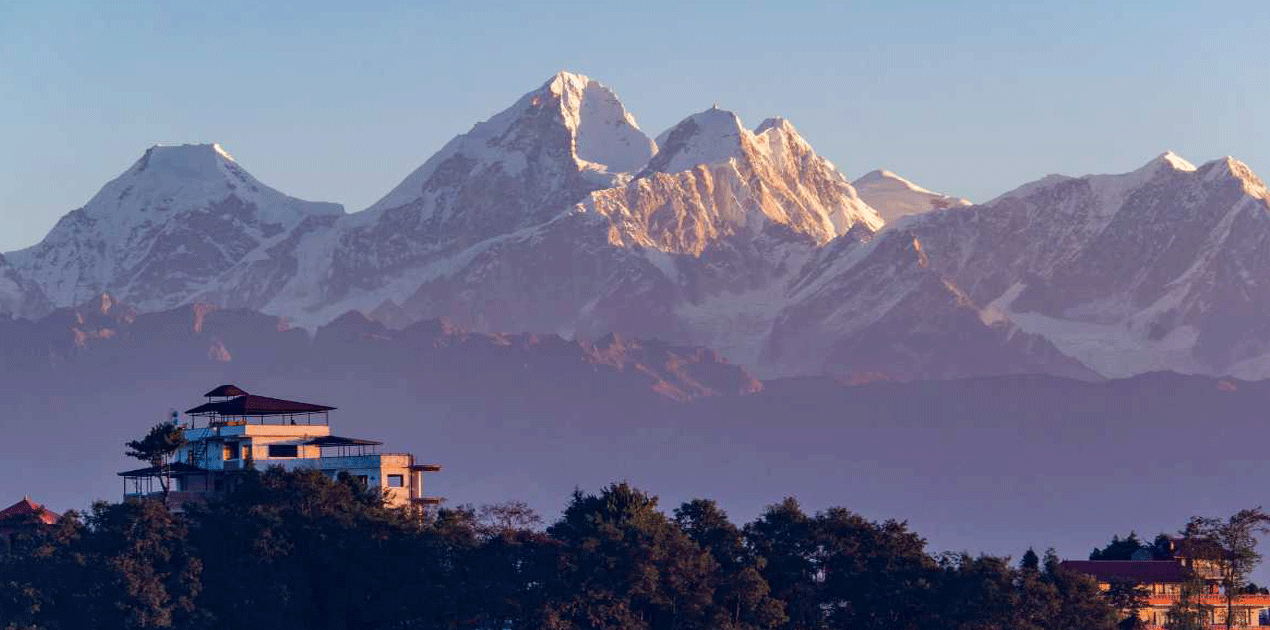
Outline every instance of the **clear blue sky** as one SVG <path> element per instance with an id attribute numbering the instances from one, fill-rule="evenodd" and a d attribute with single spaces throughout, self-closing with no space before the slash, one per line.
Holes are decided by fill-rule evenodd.
<path id="1" fill-rule="evenodd" d="M 536 3 L 380 4 L 373 10 L 351 9 L 359 3 L 273 3 L 65 2 L 5 0 L 0 13 L 0 252 L 33 244 L 64 213 L 79 206 L 154 143 L 219 141 L 260 179 L 295 197 L 342 202 L 350 212 L 367 207 L 454 135 L 509 104 L 561 68 L 586 73 L 612 87 L 651 135 L 716 102 L 753 125 L 770 115 L 785 115 L 850 178 L 884 166 L 933 189 L 981 200 L 1050 172 L 1079 173 L 1126 171 L 1169 148 L 1196 162 L 1231 154 L 1270 176 L 1269 1 L 946 2 L 900 1 L 821 3 Z"/>

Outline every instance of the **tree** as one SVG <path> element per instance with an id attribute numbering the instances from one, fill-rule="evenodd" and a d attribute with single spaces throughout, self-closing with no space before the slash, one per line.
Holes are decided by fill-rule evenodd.
<path id="1" fill-rule="evenodd" d="M 910 530 L 905 522 L 890 520 L 877 523 L 842 508 L 831 508 L 815 516 L 815 537 L 820 553 L 819 572 L 824 576 L 820 602 L 828 611 L 828 623 L 834 628 L 869 630 L 899 630 L 932 627 L 930 602 L 939 570 L 932 558 L 925 551 L 925 540 Z M 994 558 L 1009 570 L 1008 561 Z"/>
<path id="2" fill-rule="evenodd" d="M 1207 584 L 1201 575 L 1192 572 L 1191 577 L 1180 585 L 1177 598 L 1166 613 L 1165 630 L 1206 630 L 1210 627 L 1211 611 L 1212 607 L 1204 602 L 1203 597 L 1207 591 Z"/>
<path id="3" fill-rule="evenodd" d="M 1108 600 L 1112 606 L 1126 615 L 1119 625 L 1122 630 L 1138 630 L 1145 625 L 1140 616 L 1141 610 L 1146 607 L 1149 593 L 1139 582 L 1128 580 L 1112 580 L 1105 593 Z"/>
<path id="4" fill-rule="evenodd" d="M 1045 621 L 1045 627 L 1051 630 L 1068 630 L 1076 628 L 1083 630 L 1111 630 L 1116 629 L 1120 613 L 1112 607 L 1102 595 L 1096 582 L 1088 576 L 1063 569 L 1054 551 L 1051 549 L 1046 552 L 1043 562 L 1045 579 L 1053 586 L 1056 592 L 1056 602 L 1053 615 Z"/>
<path id="5" fill-rule="evenodd" d="M 683 630 L 708 628 L 714 617 L 712 577 L 717 568 L 715 561 L 657 509 L 657 499 L 624 483 L 611 485 L 595 496 L 576 491 L 562 518 L 546 531 L 561 544 L 559 583 L 561 590 L 548 607 L 546 623 L 551 626 L 622 630 Z"/>
<path id="6" fill-rule="evenodd" d="M 160 482 L 164 504 L 167 504 L 171 484 L 169 460 L 187 443 L 183 430 L 173 423 L 165 422 L 153 426 L 142 440 L 134 440 L 126 443 L 126 455 L 148 463 L 157 468 L 157 476 Z"/>
<path id="7" fill-rule="evenodd" d="M 1213 548 L 1213 557 L 1207 559 L 1214 563 L 1221 584 L 1226 610 L 1226 628 L 1234 626 L 1234 603 L 1248 583 L 1248 577 L 1263 558 L 1257 548 L 1259 535 L 1270 533 L 1270 515 L 1258 507 L 1240 511 L 1226 519 L 1196 517 L 1191 520 L 1186 531 L 1191 533 L 1192 537 L 1210 543 Z"/>
<path id="8" fill-rule="evenodd" d="M 1117 535 L 1104 547 L 1100 549 L 1094 549 L 1089 556 L 1089 560 L 1130 560 L 1134 553 L 1140 550 L 1148 548 L 1138 537 L 1136 532 L 1131 531 L 1129 535 L 1122 539 Z"/>
<path id="9" fill-rule="evenodd" d="M 1026 571 L 1039 571 L 1040 564 L 1040 560 L 1033 548 L 1029 548 L 1024 554 L 1020 563 L 1020 568 Z"/>
<path id="10" fill-rule="evenodd" d="M 756 555 L 765 559 L 761 572 L 774 597 L 784 603 L 787 620 L 782 627 L 786 630 L 815 630 L 823 627 L 823 609 L 820 604 L 820 574 L 818 566 L 818 548 L 815 538 L 815 521 L 803 512 L 797 500 L 791 497 L 777 504 L 769 506 L 757 520 L 746 525 L 743 530 L 746 542 Z"/>
<path id="11" fill-rule="evenodd" d="M 489 536 L 511 534 L 524 530 L 536 529 L 542 524 L 542 519 L 526 502 L 517 500 L 494 504 L 482 505 L 477 514 L 483 532 Z"/>
<path id="12" fill-rule="evenodd" d="M 712 556 L 718 568 L 712 580 L 715 619 L 710 627 L 747 629 L 774 627 L 786 621 L 783 603 L 772 597 L 769 586 L 760 573 L 765 561 L 746 546 L 742 531 L 729 521 L 726 514 L 713 500 L 697 499 L 686 503 L 675 510 L 674 519 L 679 528 L 695 543 Z"/>

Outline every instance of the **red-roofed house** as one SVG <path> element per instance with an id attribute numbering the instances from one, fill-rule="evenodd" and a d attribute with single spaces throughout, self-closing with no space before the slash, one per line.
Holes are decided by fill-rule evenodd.
<path id="1" fill-rule="evenodd" d="M 22 500 L 0 511 L 0 542 L 5 550 L 11 547 L 14 535 L 42 526 L 50 525 L 57 522 L 59 516 L 55 513 L 34 502 L 28 497 L 24 497 Z"/>
<path id="2" fill-rule="evenodd" d="M 1169 610 L 1177 600 L 1183 584 L 1197 575 L 1205 581 L 1206 589 L 1201 598 L 1203 604 L 1209 607 L 1210 625 L 1225 628 L 1226 603 L 1215 575 L 1211 572 L 1211 564 L 1201 559 L 1185 557 L 1179 549 L 1175 547 L 1176 558 L 1171 560 L 1123 560 L 1065 561 L 1061 563 L 1062 568 L 1091 576 L 1104 591 L 1117 582 L 1139 585 L 1147 592 L 1147 606 L 1138 614 L 1151 630 L 1160 630 L 1167 621 Z M 1270 608 L 1270 595 L 1250 595 L 1237 596 L 1234 609 L 1235 628 L 1259 628 L 1260 613 Z"/>

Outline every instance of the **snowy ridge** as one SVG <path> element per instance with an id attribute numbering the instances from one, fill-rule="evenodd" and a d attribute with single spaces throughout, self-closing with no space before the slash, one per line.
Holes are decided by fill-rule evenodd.
<path id="1" fill-rule="evenodd" d="M 1270 361 L 1257 358 L 1270 352 L 1270 341 L 1255 322 L 1270 314 L 1270 289 L 1258 280 L 1270 274 L 1270 205 L 1263 183 L 1245 166 L 1230 158 L 1195 165 L 1168 151 L 1132 171 L 1116 175 L 1050 176 L 1023 186 L 988 203 L 958 213 L 924 215 L 904 224 L 928 243 L 932 266 L 968 292 L 972 299 L 1107 376 L 1116 377 L 1158 370 L 1264 378 L 1270 374 L 1249 371 Z"/>
<path id="2" fill-rule="evenodd" d="M 143 309 L 160 309 L 182 304 L 204 289 L 204 285 L 257 249 L 273 241 L 310 216 L 338 216 L 344 213 L 338 204 L 310 202 L 289 197 L 259 182 L 242 168 L 217 144 L 151 147 L 126 171 L 105 185 L 85 206 L 64 216 L 40 244 L 8 255 L 15 268 L 43 290 L 55 306 L 72 306 L 95 294 L 110 292 Z"/>
<path id="3" fill-rule="evenodd" d="M 0 258 L 0 311 L 34 314 L 105 292 L 145 312 L 196 302 L 256 309 L 316 328 L 354 309 L 394 327 L 440 316 L 477 331 L 537 331 L 596 338 L 612 332 L 713 346 L 763 375 L 832 373 L 846 378 L 945 378 L 983 374 L 1038 372 L 1086 378 L 1160 369 L 1270 377 L 1270 336 L 1258 322 L 1270 321 L 1270 193 L 1248 167 L 1230 157 L 1195 166 L 1170 151 L 1125 174 L 1045 177 L 979 206 L 928 190 L 889 171 L 874 171 L 852 183 L 783 118 L 768 118 L 750 131 L 734 113 L 716 107 L 691 115 L 651 141 L 610 89 L 587 77 L 562 71 L 441 148 L 368 210 L 347 216 L 339 206 L 292 199 L 254 179 L 218 144 L 153 148 L 82 207 L 67 214 L 39 245 Z"/>
<path id="4" fill-rule="evenodd" d="M 920 214 L 934 210 L 970 205 L 969 200 L 951 197 L 925 189 L 894 173 L 886 170 L 875 170 L 852 182 L 862 199 L 877 210 L 888 223 L 905 216 Z"/>
<path id="5" fill-rule="evenodd" d="M 548 122 L 558 123 L 575 169 L 617 174 L 634 170 L 648 161 L 656 146 L 639 128 L 634 118 L 608 88 L 585 76 L 561 71 L 537 89 L 521 97 L 515 104 L 453 139 L 368 210 L 371 214 L 415 202 L 424 213 L 445 209 L 445 198 L 430 195 L 443 166 L 459 167 L 468 175 L 487 169 L 497 169 L 509 176 L 518 176 L 528 168 L 541 138 L 534 135 L 544 131 L 538 123 L 544 107 L 553 110 Z"/>

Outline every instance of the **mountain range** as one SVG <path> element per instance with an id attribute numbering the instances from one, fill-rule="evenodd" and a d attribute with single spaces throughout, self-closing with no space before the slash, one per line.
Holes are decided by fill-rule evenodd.
<path id="1" fill-rule="evenodd" d="M 38 245 L 0 256 L 0 310 L 32 321 L 104 296 L 142 315 L 183 307 L 253 312 L 315 331 L 354 312 L 388 331 L 403 331 L 439 317 L 478 334 L 541 333 L 580 343 L 608 338 L 655 339 L 669 347 L 708 347 L 760 377 L 828 374 L 848 381 L 933 379 L 995 374 L 1040 373 L 1092 380 L 1163 370 L 1259 379 L 1270 375 L 1270 288 L 1270 194 L 1248 167 L 1229 157 L 1194 167 L 1170 152 L 1122 175 L 1049 176 L 979 205 L 927 190 L 889 171 L 877 170 L 851 182 L 785 119 L 770 118 L 751 129 L 726 110 L 711 108 L 690 116 L 652 139 L 609 89 L 588 77 L 562 72 L 471 130 L 454 138 L 369 209 L 349 214 L 336 204 L 296 200 L 256 180 L 219 145 L 155 147 L 79 209 L 67 213 Z"/>

